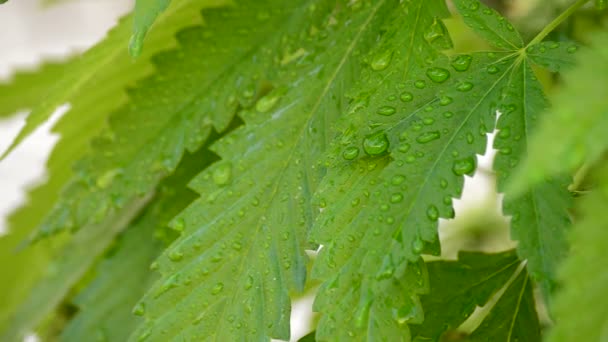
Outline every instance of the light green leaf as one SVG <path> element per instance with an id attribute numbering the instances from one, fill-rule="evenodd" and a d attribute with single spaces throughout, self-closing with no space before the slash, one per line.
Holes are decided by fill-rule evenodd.
<path id="1" fill-rule="evenodd" d="M 205 142 L 210 130 L 222 131 L 228 126 L 238 106 L 251 106 L 260 92 L 272 59 L 267 57 L 273 50 L 260 47 L 288 11 L 270 1 L 247 5 L 239 4 L 226 8 L 210 9 L 205 12 L 206 25 L 186 29 L 177 35 L 182 47 L 154 56 L 157 74 L 139 82 L 139 86 L 130 90 L 130 103 L 116 111 L 110 117 L 110 128 L 93 142 L 93 151 L 76 165 L 76 172 L 51 213 L 47 216 L 39 231 L 39 237 L 68 228 L 79 229 L 119 210 L 124 202 L 152 191 L 161 179 L 172 172 L 186 150 L 195 151 Z M 274 8 L 265 16 L 252 17 L 251 14 L 269 8 Z M 146 170 L 145 176 L 140 175 L 141 170 Z"/>
<path id="2" fill-rule="evenodd" d="M 79 342 L 94 338 L 110 341 L 126 341 L 133 330 L 139 323 L 140 319 L 131 312 L 141 315 L 144 308 L 134 308 L 136 303 L 158 277 L 156 272 L 150 270 L 150 265 L 173 239 L 176 234 L 165 229 L 170 219 L 195 199 L 195 193 L 185 188 L 187 181 L 206 165 L 205 160 L 209 160 L 209 151 L 203 150 L 194 155 L 186 156 L 174 174 L 162 183 L 154 199 L 143 212 L 122 234 L 110 251 L 108 256 L 95 268 L 96 275 L 93 281 L 76 296 L 74 303 L 79 309 L 78 313 L 63 330 L 59 340 Z"/>
<path id="3" fill-rule="evenodd" d="M 511 51 L 521 49 L 524 45 L 523 40 L 519 33 L 514 28 L 511 23 L 494 10 L 480 3 L 480 0 L 455 0 L 454 3 L 463 18 L 465 23 L 473 29 L 478 34 L 484 38 L 489 43 L 496 48 Z"/>
<path id="4" fill-rule="evenodd" d="M 134 19 L 134 25 L 130 43 L 129 50 L 132 56 L 137 57 L 141 54 L 144 39 L 148 31 L 156 19 L 170 4 L 171 0 L 135 0 Z"/>
<path id="5" fill-rule="evenodd" d="M 135 81 L 151 73 L 153 69 L 146 59 L 162 50 L 174 45 L 173 36 L 177 30 L 187 26 L 200 23 L 200 16 L 198 12 L 202 7 L 217 6 L 228 1 L 221 0 L 193 0 L 189 1 L 181 1 L 176 5 L 171 7 L 157 22 L 158 31 L 149 38 L 151 48 L 137 62 L 133 62 L 125 45 L 131 33 L 133 23 L 131 15 L 123 18 L 104 40 L 87 51 L 79 58 L 73 59 L 53 84 L 45 88 L 45 92 L 41 97 L 31 98 L 32 102 L 20 102 L 20 106 L 33 110 L 26 119 L 26 124 L 10 146 L 0 158 L 1 160 L 41 124 L 47 120 L 57 107 L 66 103 L 72 103 L 72 112 L 78 112 L 78 122 L 87 122 L 83 126 L 89 129 L 80 131 L 82 135 L 91 130 L 89 137 L 96 135 L 103 126 L 110 109 L 116 108 L 125 102 L 124 88 L 133 85 Z"/>
<path id="6" fill-rule="evenodd" d="M 565 42 L 545 41 L 531 46 L 526 50 L 526 54 L 532 62 L 545 68 L 553 72 L 559 72 L 567 70 L 571 68 L 576 64 L 575 53 L 578 49 L 578 45 L 573 42 Z"/>
<path id="7" fill-rule="evenodd" d="M 592 177 L 597 182 L 597 187 L 589 194 L 581 199 L 577 207 L 580 214 L 580 219 L 575 225 L 570 235 L 570 240 L 572 244 L 572 251 L 570 256 L 560 268 L 559 277 L 563 286 L 557 293 L 554 306 L 556 323 L 549 336 L 548 341 L 555 342 L 580 341 L 604 341 L 608 339 L 608 306 L 606 302 L 606 290 L 608 286 L 608 269 L 605 265 L 606 253 L 608 246 L 608 222 L 605 215 L 608 210 L 608 165 L 605 160 L 597 168 Z"/>
<path id="8" fill-rule="evenodd" d="M 552 98 L 553 107 L 540 122 L 537 134 L 533 136 L 530 142 L 529 155 L 514 177 L 512 187 L 514 191 L 520 191 L 541 181 L 546 177 L 550 177 L 562 173 L 573 172 L 584 163 L 592 164 L 599 160 L 604 152 L 608 149 L 608 140 L 604 138 L 608 129 L 608 85 L 604 82 L 593 82 L 608 76 L 608 64 L 604 63 L 608 58 L 608 34 L 602 32 L 593 38 L 592 43 L 593 48 L 586 48 L 578 53 L 578 65 L 564 73 L 564 86 L 556 92 Z"/>
<path id="9" fill-rule="evenodd" d="M 273 90 L 259 100 L 253 108 L 241 112 L 246 125 L 215 144 L 214 149 L 223 159 L 195 179 L 191 186 L 203 196 L 175 219 L 174 224 L 185 227 L 184 233 L 158 260 L 162 278 L 143 299 L 149 321 L 131 337 L 145 336 L 147 341 L 214 339 L 218 341 L 284 339 L 289 339 L 289 291 L 301 291 L 305 283 L 307 232 L 319 209 L 310 205 L 311 197 L 325 171 L 319 163 L 331 138 L 331 127 L 346 106 L 344 94 L 358 78 L 362 67 L 361 58 L 376 42 L 387 15 L 400 8 L 396 1 L 379 1 L 373 4 L 344 1 L 337 8 L 334 0 L 314 1 L 315 7 L 306 2 L 283 19 L 280 32 L 286 32 L 285 47 L 277 49 L 281 54 L 273 65 L 280 74 L 273 83 Z M 375 65 L 381 68 L 383 62 L 378 60 Z"/>

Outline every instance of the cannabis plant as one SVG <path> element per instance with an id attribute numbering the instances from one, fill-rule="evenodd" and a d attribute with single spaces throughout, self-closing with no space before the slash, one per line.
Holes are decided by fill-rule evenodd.
<path id="1" fill-rule="evenodd" d="M 36 71 L 18 72 L 0 88 L 0 115 L 8 116 L 23 108 L 31 110 L 25 124 L 5 156 L 64 103 L 71 107 L 53 128 L 61 137 L 48 160 L 48 182 L 30 191 L 29 203 L 9 216 L 10 230 L 0 240 L 0 341 L 18 341 L 32 331 L 45 341 L 260 341 L 290 338 L 290 303 L 304 293 L 315 293 L 313 310 L 318 314 L 306 341 L 608 341 L 608 158 L 608 44 L 606 0 L 540 1 L 526 18 L 502 3 L 502 13 L 475 0 L 183 0 L 138 0 L 132 15 L 123 18 L 105 39 L 81 55 L 43 65 Z M 465 176 L 474 174 L 491 132 L 497 153 L 493 166 L 505 216 L 516 248 L 461 247 L 457 259 L 444 257 L 437 225 L 455 216 L 453 199 L 461 197 Z M 481 233 L 494 230 L 488 220 L 475 223 Z"/>

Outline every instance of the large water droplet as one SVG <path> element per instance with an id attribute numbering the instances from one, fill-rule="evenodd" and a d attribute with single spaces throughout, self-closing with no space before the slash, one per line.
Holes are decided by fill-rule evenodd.
<path id="1" fill-rule="evenodd" d="M 472 61 L 472 56 L 468 55 L 457 55 L 453 60 L 451 64 L 452 66 L 456 71 L 463 72 L 469 69 L 470 65 Z"/>
<path id="2" fill-rule="evenodd" d="M 212 178 L 214 183 L 219 186 L 223 186 L 229 183 L 231 179 L 232 175 L 232 164 L 229 162 L 224 162 L 216 167 L 212 174 Z"/>
<path id="3" fill-rule="evenodd" d="M 396 175 L 392 177 L 391 182 L 392 185 L 399 185 L 403 183 L 406 179 L 406 177 L 402 175 Z"/>
<path id="4" fill-rule="evenodd" d="M 385 116 L 390 116 L 396 113 L 396 108 L 395 108 L 391 106 L 382 106 L 377 110 L 377 114 Z"/>
<path id="5" fill-rule="evenodd" d="M 452 170 L 456 175 L 461 176 L 465 174 L 469 174 L 470 175 L 475 169 L 475 161 L 474 157 L 467 157 L 467 158 L 456 160 L 453 165 Z"/>
<path id="6" fill-rule="evenodd" d="M 376 71 L 380 71 L 386 69 L 389 65 L 392 59 L 393 51 L 391 50 L 386 50 L 379 53 L 378 53 L 374 56 L 370 65 L 372 69 Z"/>
<path id="7" fill-rule="evenodd" d="M 427 143 L 440 138 L 440 134 L 439 131 L 429 131 L 431 132 L 426 132 L 420 135 L 416 138 L 416 141 L 420 143 Z"/>
<path id="8" fill-rule="evenodd" d="M 359 148 L 352 146 L 350 146 L 345 149 L 342 154 L 343 158 L 347 160 L 352 160 L 356 158 L 359 154 Z"/>
<path id="9" fill-rule="evenodd" d="M 368 136 L 364 139 L 363 144 L 363 148 L 366 153 L 371 156 L 375 156 L 380 155 L 384 153 L 388 150 L 389 145 L 389 141 L 386 134 L 381 131 L 374 134 Z"/>
<path id="10" fill-rule="evenodd" d="M 450 77 L 450 73 L 447 69 L 436 67 L 432 68 L 427 69 L 426 74 L 429 79 L 436 83 L 443 83 Z"/>

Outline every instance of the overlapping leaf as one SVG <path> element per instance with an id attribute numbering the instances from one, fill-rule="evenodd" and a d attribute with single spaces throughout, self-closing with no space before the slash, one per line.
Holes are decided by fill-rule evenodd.
<path id="1" fill-rule="evenodd" d="M 608 337 L 608 309 L 606 293 L 608 286 L 608 270 L 605 265 L 606 253 L 608 246 L 608 222 L 605 214 L 608 209 L 608 165 L 604 160 L 597 168 L 593 177 L 597 186 L 592 192 L 581 200 L 578 206 L 580 213 L 580 219 L 575 225 L 570 235 L 572 246 L 572 254 L 562 265 L 559 273 L 563 288 L 557 293 L 554 308 L 556 323 L 547 341 L 561 342 L 578 340 L 593 341 L 605 341 Z"/>
<path id="2" fill-rule="evenodd" d="M 110 119 L 111 128 L 94 142 L 93 153 L 78 163 L 74 177 L 53 210 L 43 223 L 39 234 L 49 234 L 69 227 L 78 229 L 120 209 L 124 202 L 151 191 L 161 179 L 172 171 L 186 149 L 192 151 L 201 146 L 212 128 L 221 131 L 227 126 L 239 104 L 246 106 L 252 102 L 264 77 L 263 73 L 273 61 L 268 57 L 269 51 L 259 47 L 275 29 L 276 23 L 289 13 L 293 5 L 269 1 L 252 4 L 238 4 L 228 8 L 208 9 L 205 14 L 206 26 L 187 29 L 179 33 L 180 49 L 156 55 L 154 59 L 158 72 L 153 76 L 140 82 L 138 86 L 130 91 L 130 103 L 114 113 Z M 146 170 L 145 174 L 140 174 L 141 170 Z"/>
<path id="3" fill-rule="evenodd" d="M 536 313 L 531 283 L 526 272 L 522 270 L 522 265 L 513 251 L 494 254 L 461 252 L 457 261 L 438 261 L 427 263 L 431 293 L 420 298 L 425 312 L 424 324 L 412 326 L 413 336 L 420 340 L 438 341 L 447 332 L 452 333 L 470 318 L 477 307 L 488 307 L 481 324 L 475 327 L 469 339 L 475 341 L 515 341 L 519 340 L 540 341 L 540 327 Z"/>
<path id="4" fill-rule="evenodd" d="M 80 310 L 64 329 L 60 337 L 60 341 L 85 341 L 93 338 L 110 341 L 126 341 L 141 319 L 133 315 L 139 313 L 138 309 L 133 310 L 136 303 L 158 277 L 156 272 L 151 271 L 149 266 L 160 254 L 176 234 L 165 230 L 170 219 L 195 199 L 194 193 L 186 188 L 186 182 L 208 164 L 204 161 L 209 159 L 209 151 L 203 150 L 193 155 L 186 156 L 174 174 L 160 185 L 158 193 L 139 218 L 130 225 L 112 248 L 111 253 L 96 269 L 96 275 L 93 281 L 75 298 L 74 303 Z"/>
<path id="5" fill-rule="evenodd" d="M 60 104 L 70 102 L 71 108 L 54 127 L 53 131 L 62 135 L 48 162 L 48 181 L 30 192 L 28 203 L 9 218 L 9 234 L 0 238 L 0 262 L 3 266 L 2 276 L 12 281 L 0 281 L 0 321 L 5 321 L 9 313 L 22 301 L 44 273 L 54 256 L 68 240 L 63 236 L 16 251 L 41 223 L 42 219 L 51 209 L 57 200 L 61 189 L 74 175 L 72 164 L 90 150 L 90 139 L 103 129 L 110 112 L 127 100 L 123 88 L 138 78 L 152 71 L 151 64 L 145 60 L 161 49 L 175 45 L 173 36 L 177 29 L 201 21 L 198 11 L 208 0 L 187 1 L 175 8 L 171 16 L 158 21 L 158 31 L 150 35 L 151 46 L 136 64 L 131 61 L 124 45 L 130 33 L 132 23 L 129 18 L 122 20 L 114 30 L 109 33 L 107 38 L 82 56 L 65 63 L 56 64 L 51 67 L 44 67 L 37 73 L 17 73 L 12 82 L 2 86 L 0 94 L 0 113 L 9 114 L 18 109 L 34 108 L 32 116 L 40 115 L 44 119 Z M 20 89 L 29 89 L 24 94 L 15 96 Z M 56 80 L 58 73 L 64 77 Z"/>
<path id="6" fill-rule="evenodd" d="M 184 233 L 158 261 L 163 278 L 142 301 L 149 322 L 137 332 L 151 341 L 173 339 L 264 340 L 270 337 L 289 339 L 289 290 L 302 290 L 305 279 L 307 232 L 318 210 L 309 203 L 324 171 L 320 162 L 332 135 L 332 125 L 345 108 L 345 93 L 357 79 L 362 67 L 361 56 L 373 46 L 388 14 L 400 7 L 396 1 L 382 1 L 367 3 L 328 0 L 305 4 L 285 21 L 287 47 L 274 65 L 282 76 L 274 84 L 274 90 L 258 101 L 254 109 L 241 112 L 246 125 L 214 145 L 223 160 L 193 180 L 192 187 L 203 196 L 174 221 L 174 225 L 184 227 Z"/>
<path id="7" fill-rule="evenodd" d="M 129 48 L 132 55 L 136 57 L 140 55 L 142 50 L 143 42 L 147 32 L 150 28 L 156 19 L 170 4 L 171 0 L 136 0 L 134 12 L 134 26 Z"/>
<path id="8" fill-rule="evenodd" d="M 498 124 L 502 131 L 503 141 L 511 134 L 514 145 L 509 151 L 499 139 L 496 145 L 502 149 L 496 165 L 503 184 L 513 163 L 507 156 L 520 158 L 525 151 L 527 134 L 533 128 L 530 122 L 545 109 L 541 86 L 532 74 L 522 45 L 512 51 L 512 44 L 522 44 L 506 20 L 476 1 L 455 1 L 466 21 L 475 29 L 484 28 L 484 36 L 503 51 L 454 56 L 450 61 L 443 57 L 403 78 L 409 68 L 399 53 L 394 53 L 389 66 L 377 77 L 371 69 L 369 79 L 380 79 L 373 91 L 364 88 L 354 96 L 341 135 L 336 141 L 332 162 L 319 191 L 322 204 L 327 204 L 313 233 L 315 240 L 324 245 L 315 267 L 316 276 L 330 280 L 320 293 L 316 309 L 325 313 L 316 336 L 350 325 L 350 318 L 368 310 L 377 302 L 382 306 L 391 297 L 395 322 L 416 322 L 420 317 L 415 298 L 418 291 L 424 291 L 424 286 L 413 286 L 412 298 L 399 302 L 386 287 L 413 272 L 418 274 L 418 284 L 424 283 L 424 275 L 417 267 L 408 270 L 421 253 L 438 253 L 437 222 L 440 217 L 453 218 L 451 198 L 460 196 L 464 174 L 471 174 L 475 169 L 475 154 L 485 151 L 486 135 L 494 128 L 497 110 L 504 113 Z M 551 289 L 555 264 L 565 252 L 564 229 L 567 224 L 568 195 L 563 182 L 552 182 L 539 191 L 517 200 L 506 196 L 506 212 L 514 216 L 513 233 L 520 243 L 519 254 L 528 259 L 532 275 Z M 368 330 L 376 316 L 368 315 L 373 319 L 358 326 L 363 331 Z M 407 49 L 409 47 L 394 43 L 395 48 Z M 398 42 L 406 41 L 395 34 Z"/>
<path id="9" fill-rule="evenodd" d="M 566 172 L 572 172 L 586 162 L 592 164 L 601 158 L 603 153 L 608 149 L 608 141 L 604 136 L 608 129 L 608 101 L 606 97 L 608 86 L 602 82 L 593 82 L 593 80 L 608 77 L 608 66 L 600 61 L 608 59 L 608 34 L 599 34 L 593 38 L 592 43 L 593 48 L 588 48 L 578 54 L 578 65 L 564 74 L 564 87 L 558 90 L 552 98 L 554 105 L 541 122 L 537 134 L 533 136 L 530 142 L 530 154 L 518 172 L 513 187 L 519 190 L 538 183 L 546 177 Z M 570 51 L 574 51 L 575 47 L 570 46 Z"/>

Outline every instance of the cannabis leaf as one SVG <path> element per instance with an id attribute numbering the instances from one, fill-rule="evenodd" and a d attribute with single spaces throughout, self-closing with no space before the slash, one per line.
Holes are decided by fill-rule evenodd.
<path id="1" fill-rule="evenodd" d="M 604 214 L 608 208 L 608 165 L 604 160 L 596 169 L 592 177 L 598 186 L 581 200 L 577 207 L 580 212 L 580 219 L 575 225 L 570 235 L 572 246 L 571 257 L 566 260 L 561 267 L 559 275 L 563 288 L 557 292 L 554 308 L 556 324 L 547 341 L 571 341 L 575 340 L 596 341 L 604 341 L 608 336 L 608 308 L 605 304 L 606 299 L 605 290 L 608 286 L 608 271 L 605 266 L 605 255 L 608 244 L 608 226 Z"/>
<path id="2" fill-rule="evenodd" d="M 608 144 L 604 134 L 608 131 L 608 112 L 606 108 L 606 95 L 608 88 L 604 83 L 595 84 L 591 85 L 590 81 L 597 78 L 608 77 L 608 66 L 601 62 L 608 58 L 608 35 L 603 33 L 593 37 L 592 42 L 593 49 L 587 48 L 580 52 L 578 65 L 564 74 L 564 87 L 558 90 L 552 98 L 554 105 L 540 125 L 539 130 L 532 138 L 529 149 L 529 156 L 518 171 L 513 186 L 515 191 L 520 190 L 530 184 L 536 184 L 546 177 L 566 172 L 573 172 L 585 162 L 592 165 L 599 160 L 608 148 Z"/>
<path id="3" fill-rule="evenodd" d="M 425 312 L 425 321 L 420 325 L 411 325 L 412 334 L 416 339 L 438 341 L 445 332 L 463 330 L 465 326 L 472 326 L 469 340 L 476 341 L 503 340 L 507 336 L 506 341 L 528 340 L 533 341 L 540 341 L 540 327 L 536 313 L 531 281 L 513 250 L 496 254 L 488 254 L 472 252 L 461 252 L 458 257 L 458 261 L 435 261 L 427 264 L 429 273 L 430 293 L 421 297 L 421 302 Z M 472 316 L 477 307 L 484 308 Z M 478 321 L 481 317 L 482 321 L 470 323 L 472 319 Z"/>
<path id="4" fill-rule="evenodd" d="M 318 211 L 310 203 L 310 199 L 324 172 L 319 163 L 332 136 L 331 127 L 345 107 L 343 95 L 359 76 L 362 54 L 373 46 L 388 14 L 400 8 L 396 1 L 380 1 L 373 4 L 328 1 L 315 1 L 315 7 L 306 2 L 285 19 L 283 32 L 287 32 L 286 46 L 274 63 L 278 75 L 273 84 L 273 90 L 257 102 L 255 107 L 240 113 L 246 125 L 214 144 L 214 149 L 223 159 L 195 179 L 191 187 L 204 196 L 176 218 L 173 225 L 185 231 L 157 262 L 163 277 L 145 297 L 142 302 L 150 321 L 137 331 L 149 340 L 163 340 L 169 338 L 232 340 L 280 338 L 289 339 L 289 290 L 302 291 L 305 279 L 307 231 Z"/>
<path id="5" fill-rule="evenodd" d="M 514 164 L 512 158 L 520 158 L 525 151 L 527 135 L 532 129 L 531 121 L 545 109 L 542 88 L 532 73 L 523 43 L 508 23 L 495 12 L 475 1 L 455 1 L 465 21 L 503 51 L 456 55 L 449 60 L 442 56 L 404 77 L 409 67 L 399 56 L 406 53 L 385 53 L 394 59 L 378 77 L 373 69 L 363 76 L 363 84 L 377 82 L 373 90 L 364 89 L 351 97 L 351 104 L 334 146 L 328 172 L 319 189 L 320 202 L 327 205 L 312 233 L 315 241 L 324 245 L 312 274 L 328 281 L 320 292 L 315 309 L 324 313 L 316 336 L 325 336 L 339 327 L 348 326 L 351 317 L 370 317 L 370 324 L 365 320 L 355 328 L 364 330 L 380 325 L 374 321 L 378 315 L 368 314 L 375 304 L 382 305 L 391 297 L 395 322 L 413 323 L 421 318 L 415 297 L 425 286 L 414 286 L 408 299 L 394 299 L 396 289 L 393 283 L 414 272 L 419 284 L 424 283 L 424 272 L 408 263 L 416 261 L 421 253 L 438 254 L 437 224 L 439 217 L 453 218 L 452 198 L 461 195 L 463 176 L 475 171 L 475 153 L 484 152 L 487 134 L 494 128 L 497 110 L 503 113 L 497 124 L 503 141 L 509 137 L 513 145 L 511 151 L 499 140 L 495 145 L 502 150 L 496 162 L 500 190 Z M 551 182 L 538 191 L 517 199 L 508 195 L 505 199 L 505 211 L 513 217 L 513 234 L 519 241 L 519 254 L 526 259 L 533 276 L 548 290 L 553 286 L 555 265 L 565 252 L 563 234 L 567 221 L 568 195 L 563 182 Z M 406 40 L 395 33 L 395 43 L 386 45 L 407 50 L 401 42 Z M 391 319 L 382 317 L 383 331 L 389 331 L 385 324 Z M 427 21 L 426 29 L 436 23 Z M 385 308 L 379 312 L 391 312 Z"/>
<path id="6" fill-rule="evenodd" d="M 108 256 L 97 268 L 97 276 L 74 300 L 74 304 L 79 308 L 79 312 L 64 329 L 60 337 L 61 341 L 84 341 L 96 336 L 94 338 L 111 341 L 126 341 L 140 320 L 132 314 L 133 307 L 157 277 L 156 272 L 150 270 L 149 266 L 175 237 L 175 232 L 169 232 L 165 229 L 170 219 L 195 199 L 194 193 L 185 188 L 186 182 L 208 163 L 210 156 L 206 149 L 202 149 L 194 155 L 186 155 L 175 173 L 161 184 L 154 199 L 143 212 L 121 235 Z M 134 314 L 140 314 L 139 309 L 135 307 Z"/>
<path id="7" fill-rule="evenodd" d="M 141 54 L 143 42 L 146 34 L 156 19 L 170 4 L 171 0 L 136 0 L 134 12 L 134 26 L 129 47 L 129 50 L 132 56 L 137 57 Z"/>

